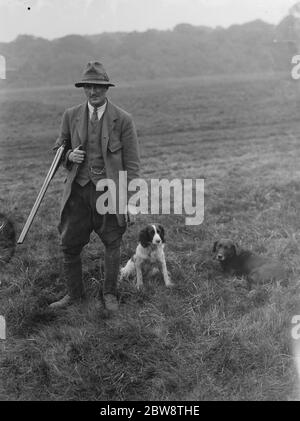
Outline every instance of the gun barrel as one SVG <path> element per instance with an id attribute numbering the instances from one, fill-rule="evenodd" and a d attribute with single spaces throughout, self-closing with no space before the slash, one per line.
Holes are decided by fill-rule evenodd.
<path id="1" fill-rule="evenodd" d="M 53 177 L 57 169 L 61 159 L 64 149 L 64 144 L 57 149 L 56 154 L 42 186 L 35 202 L 27 219 L 23 229 L 17 242 L 17 244 L 22 244 L 29 230 L 32 223 L 41 203 L 49 185 L 51 180 Z"/>

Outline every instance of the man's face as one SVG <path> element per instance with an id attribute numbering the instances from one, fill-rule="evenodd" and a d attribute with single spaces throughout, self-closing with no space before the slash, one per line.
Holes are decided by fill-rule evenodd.
<path id="1" fill-rule="evenodd" d="M 108 87 L 104 85 L 90 84 L 86 84 L 84 87 L 85 94 L 88 100 L 93 107 L 98 107 L 104 104 L 105 103 L 106 95 L 108 88 Z"/>

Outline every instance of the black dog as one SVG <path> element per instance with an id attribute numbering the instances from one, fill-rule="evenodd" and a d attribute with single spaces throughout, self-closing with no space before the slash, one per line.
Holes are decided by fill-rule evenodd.
<path id="1" fill-rule="evenodd" d="M 213 247 L 213 251 L 216 255 L 216 257 L 225 273 L 229 273 L 230 275 L 241 276 L 245 275 L 250 282 L 259 283 L 264 283 L 270 281 L 277 281 L 286 279 L 286 272 L 281 263 L 279 263 L 263 256 L 256 255 L 250 251 L 241 249 L 239 252 L 236 245 L 230 239 L 222 239 L 215 242 Z"/>

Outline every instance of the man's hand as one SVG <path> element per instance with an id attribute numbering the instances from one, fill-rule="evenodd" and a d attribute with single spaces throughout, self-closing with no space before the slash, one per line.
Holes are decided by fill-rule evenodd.
<path id="1" fill-rule="evenodd" d="M 82 147 L 80 146 L 79 146 L 73 150 L 69 155 L 68 159 L 72 162 L 75 163 L 80 164 L 84 161 L 86 153 L 86 152 L 80 149 Z"/>

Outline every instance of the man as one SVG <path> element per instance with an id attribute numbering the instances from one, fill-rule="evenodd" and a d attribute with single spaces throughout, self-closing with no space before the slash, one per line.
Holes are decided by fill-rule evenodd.
<path id="1" fill-rule="evenodd" d="M 139 177 L 140 166 L 139 147 L 135 127 L 131 116 L 126 112 L 109 101 L 106 97 L 109 86 L 116 86 L 110 82 L 107 74 L 102 64 L 96 61 L 88 63 L 81 80 L 74 85 L 83 88 L 87 99 L 85 103 L 66 110 L 63 115 L 59 139 L 56 141 L 55 148 L 65 145 L 63 163 L 67 171 L 61 209 L 59 229 L 63 254 L 64 275 L 68 289 L 68 294 L 58 301 L 51 304 L 51 308 L 61 308 L 83 298 L 85 294 L 82 279 L 82 266 L 80 254 L 83 248 L 89 241 L 91 232 L 95 230 L 105 246 L 105 256 L 104 261 L 105 277 L 103 291 L 104 304 L 107 310 L 114 312 L 118 310 L 116 291 L 120 262 L 120 245 L 128 220 L 126 213 L 122 213 L 119 208 L 115 213 L 101 214 L 99 207 L 96 203 L 103 191 L 98 191 L 96 187 L 105 179 L 113 180 L 118 195 L 119 177 L 119 171 L 127 171 L 127 182 Z M 108 193 L 114 193 L 110 189 L 108 185 Z"/>

